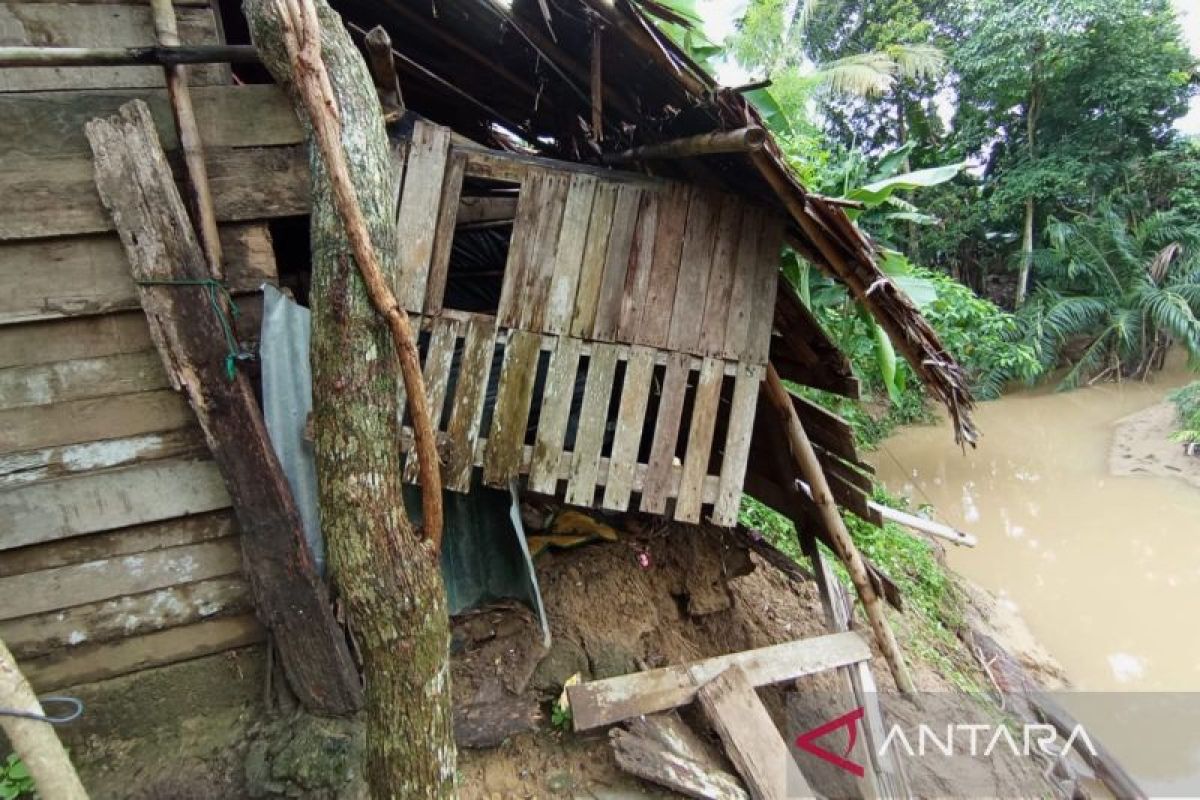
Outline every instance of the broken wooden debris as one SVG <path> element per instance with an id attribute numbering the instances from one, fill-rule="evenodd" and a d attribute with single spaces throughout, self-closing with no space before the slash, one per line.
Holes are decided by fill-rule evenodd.
<path id="1" fill-rule="evenodd" d="M 705 800 L 748 800 L 749 796 L 734 776 L 695 759 L 662 743 L 615 727 L 610 732 L 610 741 L 617 764 L 625 771 L 642 779 L 660 785 L 689 797 Z"/>
<path id="2" fill-rule="evenodd" d="M 730 758 L 749 788 L 751 796 L 756 800 L 785 800 L 796 797 L 812 797 L 816 795 L 802 774 L 785 741 L 755 692 L 754 687 L 741 666 L 735 664 L 708 680 L 703 673 L 693 674 L 698 683 L 697 698 L 708 719 L 720 737 Z"/>
<path id="3" fill-rule="evenodd" d="M 857 633 L 849 632 L 789 642 L 748 651 L 719 656 L 687 664 L 662 668 L 568 687 L 575 731 L 581 731 L 616 723 L 635 716 L 655 713 L 688 704 L 695 698 L 697 682 L 704 682 L 733 665 L 741 666 L 753 686 L 765 686 L 871 659 L 870 648 Z"/>
<path id="4" fill-rule="evenodd" d="M 250 382 L 241 372 L 226 373 L 228 322 L 214 302 L 214 283 L 160 145 L 148 107 L 139 100 L 122 106 L 118 117 L 90 121 L 85 130 L 95 155 L 96 186 L 112 216 L 128 257 L 151 333 L 173 386 L 186 393 L 222 474 L 239 522 L 245 568 L 253 586 L 258 615 L 272 631 L 293 689 L 308 710 L 337 715 L 352 713 L 362 702 L 358 676 L 305 541 L 300 516 L 271 445 Z"/>

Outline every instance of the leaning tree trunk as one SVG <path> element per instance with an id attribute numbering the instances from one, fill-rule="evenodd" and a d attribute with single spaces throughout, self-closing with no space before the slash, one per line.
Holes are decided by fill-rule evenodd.
<path id="1" fill-rule="evenodd" d="M 312 184 L 312 348 L 315 439 L 322 523 L 334 580 L 346 604 L 365 661 L 367 721 L 367 776 L 374 798 L 452 798 L 456 756 L 451 723 L 447 606 L 436 551 L 412 529 L 402 502 L 399 451 L 398 360 L 389 331 L 371 303 L 336 208 L 329 173 L 312 135 L 308 114 L 290 82 L 291 68 L 283 40 L 282 6 L 277 0 L 245 0 L 244 8 L 256 46 L 276 80 L 287 87 L 308 130 Z M 393 171 L 381 112 L 369 72 L 338 17 L 323 0 L 315 0 L 321 27 L 321 51 L 340 113 L 343 150 L 382 270 L 391 284 L 398 272 Z"/>

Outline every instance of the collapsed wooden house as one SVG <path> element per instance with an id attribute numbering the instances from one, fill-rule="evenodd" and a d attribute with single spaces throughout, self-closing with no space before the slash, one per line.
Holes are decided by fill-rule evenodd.
<path id="1" fill-rule="evenodd" d="M 970 399 L 957 367 L 908 299 L 876 266 L 874 249 L 834 202 L 808 192 L 797 182 L 753 107 L 734 89 L 720 88 L 656 30 L 645 13 L 671 15 L 658 5 L 575 0 L 546 7 L 534 1 L 442 0 L 436 4 L 346 1 L 335 4 L 358 34 L 380 24 L 391 34 L 391 65 L 399 75 L 405 114 L 393 113 L 402 274 L 397 295 L 422 332 L 424 372 L 449 491 L 511 484 L 577 506 L 733 526 L 744 490 L 788 514 L 827 541 L 826 523 L 778 454 L 788 432 L 759 391 L 769 364 L 786 380 L 851 397 L 858 391 L 850 366 L 776 270 L 785 243 L 842 281 L 881 324 L 968 441 Z M 148 103 L 165 150 L 177 156 L 180 144 L 160 62 L 169 55 L 149 5 L 51 2 L 6 3 L 0 46 L 92 48 L 93 54 L 0 70 L 0 486 L 0 634 L 40 690 L 96 681 L 261 641 L 269 630 L 301 700 L 314 711 L 353 711 L 358 696 L 345 644 L 303 543 L 293 517 L 258 526 L 250 537 L 233 476 L 215 463 L 188 402 L 174 390 L 149 333 L 125 252 L 97 192 L 84 124 L 136 98 Z M 303 301 L 307 288 L 308 169 L 301 125 L 245 46 L 245 25 L 235 2 L 177 2 L 178 33 L 197 65 L 188 71 L 225 265 L 225 284 L 243 309 L 242 340 L 254 340 L 259 285 L 281 284 Z M 844 422 L 806 400 L 791 398 L 839 505 L 871 521 L 870 478 Z M 408 438 L 396 445 L 410 482 L 418 475 Z M 397 104 L 400 94 L 383 79 L 383 98 Z"/>

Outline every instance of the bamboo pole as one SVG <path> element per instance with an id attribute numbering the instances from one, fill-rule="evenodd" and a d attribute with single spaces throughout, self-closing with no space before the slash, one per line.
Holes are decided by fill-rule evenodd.
<path id="1" fill-rule="evenodd" d="M 173 64 L 164 67 L 167 88 L 184 160 L 191 203 L 196 219 L 200 241 L 212 278 L 223 281 L 224 271 L 215 208 L 210 188 L 202 144 L 191 98 L 187 65 Z M 156 36 L 160 46 L 175 47 L 180 44 L 173 0 L 150 0 Z"/>
<path id="2" fill-rule="evenodd" d="M 415 337 L 407 313 L 399 305 L 386 280 L 370 237 L 366 221 L 353 186 L 341 140 L 341 121 L 335 96 L 322 58 L 319 22 L 313 4 L 305 0 L 276 0 L 283 27 L 283 40 L 289 56 L 295 87 L 309 115 L 316 143 L 329 174 L 338 212 L 342 219 L 353 254 L 372 303 L 388 324 L 399 358 L 408 402 L 412 418 L 422 494 L 424 533 L 435 554 L 440 551 L 443 522 L 441 477 L 434 435 Z"/>
<path id="3" fill-rule="evenodd" d="M 80 47 L 0 47 L 0 68 L 47 67 L 147 66 L 218 63 L 256 63 L 259 59 L 255 47 L 244 45 L 182 45 L 169 46 L 90 48 Z"/>
<path id="4" fill-rule="evenodd" d="M 743 153 L 756 151 L 764 145 L 767 137 L 764 128 L 751 126 L 727 131 L 717 131 L 655 144 L 637 147 L 622 152 L 605 155 L 602 160 L 607 164 L 618 164 L 642 160 L 682 158 L 727 153 Z"/>
<path id="5" fill-rule="evenodd" d="M 68 756 L 52 726 L 44 721 L 0 714 L 0 725 L 12 746 L 29 771 L 40 797 L 56 800 L 87 800 L 88 796 Z M 26 714 L 43 715 L 43 710 L 35 694 L 4 643 L 0 640 L 0 708 Z"/>
<path id="6" fill-rule="evenodd" d="M 909 696 L 915 693 L 915 688 L 894 634 L 886 618 L 882 602 L 871 583 L 864 563 L 846 528 L 835 503 L 825 476 L 812 445 L 773 365 L 768 362 L 765 386 L 767 398 L 777 411 L 785 428 L 792 456 L 802 476 L 811 488 L 813 502 L 820 514 L 839 558 L 845 565 L 861 601 L 880 650 L 889 667 L 898 689 Z"/>

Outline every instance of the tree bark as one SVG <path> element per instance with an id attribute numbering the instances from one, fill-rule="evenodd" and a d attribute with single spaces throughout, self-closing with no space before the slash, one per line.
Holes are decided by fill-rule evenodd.
<path id="1" fill-rule="evenodd" d="M 359 270 L 337 208 L 329 171 L 313 138 L 307 110 L 291 83 L 291 69 L 283 38 L 283 6 L 272 0 L 246 0 L 244 8 L 254 40 L 274 78 L 288 88 L 308 131 L 312 175 L 313 321 L 312 353 L 315 432 L 322 524 L 335 583 L 344 599 L 365 661 L 367 718 L 367 778 L 374 798 L 452 798 L 456 759 L 451 720 L 447 606 L 435 549 L 413 531 L 402 502 L 399 450 L 398 357 L 388 329 L 376 311 Z M 368 70 L 335 12 L 322 0 L 315 0 L 321 31 L 321 53 L 340 115 L 341 145 L 379 264 L 390 282 L 398 271 L 394 221 L 396 197 L 383 119 Z"/>

